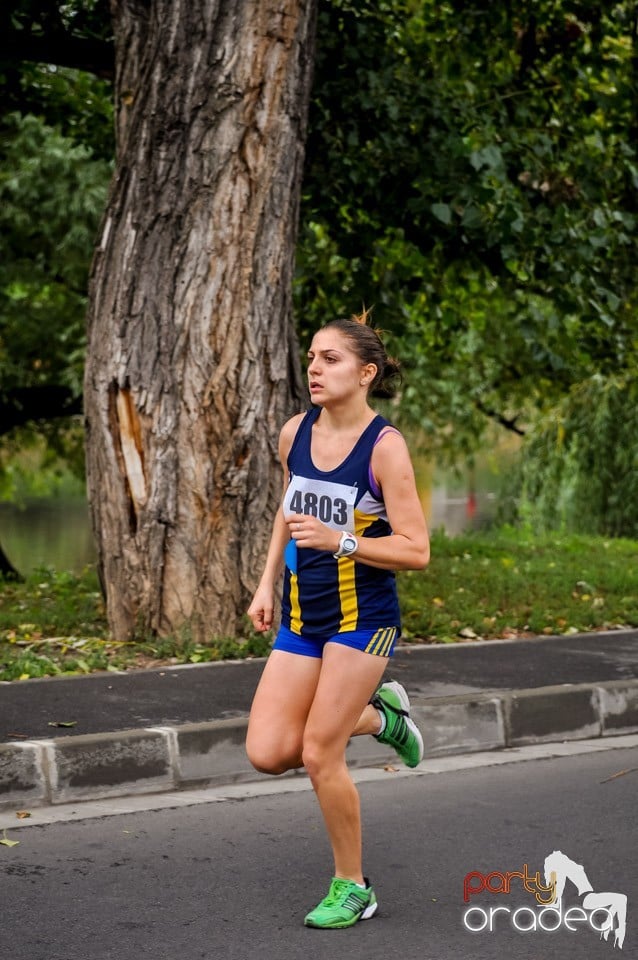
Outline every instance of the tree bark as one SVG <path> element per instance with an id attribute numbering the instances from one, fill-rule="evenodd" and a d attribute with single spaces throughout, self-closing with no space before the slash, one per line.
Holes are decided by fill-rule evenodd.
<path id="1" fill-rule="evenodd" d="M 118 162 L 91 274 L 85 395 L 89 500 L 111 630 L 117 639 L 129 637 L 139 630 L 163 634 L 188 629 L 199 640 L 236 632 L 260 572 L 281 487 L 276 441 L 281 423 L 300 406 L 302 386 L 291 312 L 291 290 L 314 36 L 315 0 L 112 0 L 116 49 Z"/>

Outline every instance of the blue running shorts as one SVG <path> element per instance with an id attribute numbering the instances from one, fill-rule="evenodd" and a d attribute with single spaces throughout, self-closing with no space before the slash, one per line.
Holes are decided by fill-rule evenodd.
<path id="1" fill-rule="evenodd" d="M 348 631 L 325 637 L 317 637 L 299 636 L 282 625 L 277 634 L 272 649 L 321 659 L 325 643 L 332 642 L 340 644 L 377 656 L 388 658 L 393 655 L 394 647 L 400 633 L 398 626 L 383 627 L 377 629 Z"/>

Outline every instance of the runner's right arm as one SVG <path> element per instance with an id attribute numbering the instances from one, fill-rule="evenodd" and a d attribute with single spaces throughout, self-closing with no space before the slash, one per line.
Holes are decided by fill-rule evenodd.
<path id="1" fill-rule="evenodd" d="M 261 633 L 271 629 L 273 623 L 275 599 L 275 587 L 283 571 L 283 554 L 290 537 L 290 532 L 284 518 L 281 504 L 276 514 L 264 569 L 258 586 L 247 613 L 253 624 L 254 629 Z M 279 439 L 279 455 L 283 471 L 283 493 L 285 493 L 289 481 L 288 456 L 298 428 L 304 416 L 300 414 L 290 419 L 282 428 Z"/>

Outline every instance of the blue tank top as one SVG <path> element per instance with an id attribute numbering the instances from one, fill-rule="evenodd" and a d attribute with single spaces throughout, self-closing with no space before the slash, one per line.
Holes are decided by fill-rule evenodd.
<path id="1" fill-rule="evenodd" d="M 341 632 L 395 626 L 400 629 L 400 617 L 394 572 L 376 568 L 357 561 L 355 556 L 335 559 L 331 552 L 299 547 L 295 573 L 286 566 L 282 599 L 282 623 L 295 634 L 324 638 Z M 288 457 L 289 481 L 283 504 L 284 514 L 298 513 L 315 516 L 335 530 L 352 532 L 359 538 L 388 536 L 392 533 L 381 494 L 372 475 L 370 465 L 372 451 L 381 431 L 392 425 L 379 414 L 373 419 L 343 462 L 333 470 L 323 472 L 314 466 L 311 455 L 312 428 L 321 412 L 320 406 L 308 411 L 298 429 Z"/>

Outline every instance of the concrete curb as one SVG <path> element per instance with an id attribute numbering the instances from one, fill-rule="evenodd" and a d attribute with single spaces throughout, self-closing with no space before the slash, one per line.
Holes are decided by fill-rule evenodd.
<path id="1" fill-rule="evenodd" d="M 243 750 L 247 718 L 234 719 L 14 743 L 0 744 L 0 809 L 31 807 L 267 779 L 253 770 Z M 412 698 L 412 716 L 425 733 L 427 757 L 434 757 L 503 749 L 537 743 L 597 738 L 638 732 L 638 680 L 623 680 L 592 684 L 550 686 L 528 690 L 500 691 L 425 699 Z M 396 755 L 371 737 L 352 739 L 348 752 L 349 764 L 362 767 L 396 763 Z"/>

